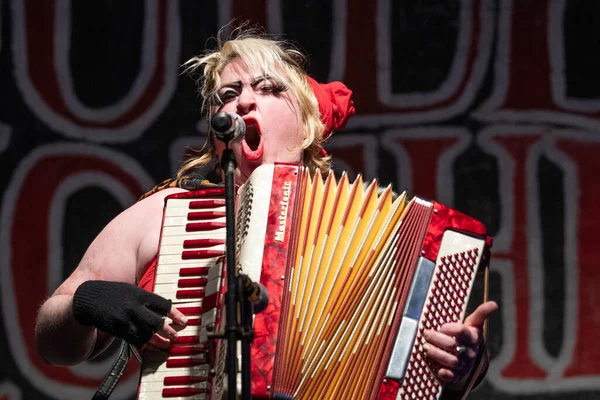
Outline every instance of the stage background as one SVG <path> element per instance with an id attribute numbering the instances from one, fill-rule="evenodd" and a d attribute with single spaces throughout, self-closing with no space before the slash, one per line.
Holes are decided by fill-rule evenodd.
<path id="1" fill-rule="evenodd" d="M 600 395 L 600 279 L 596 205 L 600 200 L 600 83 L 600 2 L 558 0 L 472 1 L 315 0 L 137 1 L 0 0 L 0 265 L 1 278 L 0 361 L 0 399 L 89 399 L 111 364 L 114 353 L 74 368 L 47 367 L 36 355 L 33 331 L 37 308 L 76 265 L 91 240 L 108 221 L 157 182 L 172 175 L 184 157 L 186 146 L 201 147 L 207 128 L 199 113 L 201 104 L 191 79 L 181 73 L 180 65 L 212 43 L 208 39 L 234 17 L 248 18 L 298 43 L 310 57 L 309 73 L 320 81 L 341 80 L 354 90 L 357 115 L 325 147 L 338 160 L 337 167 L 393 184 L 397 189 L 444 202 L 485 222 L 494 238 L 490 295 L 501 307 L 491 320 L 489 346 L 493 358 L 487 378 L 471 399 L 593 399 Z M 133 397 L 138 377 L 132 368 L 114 395 L 115 400 Z"/>

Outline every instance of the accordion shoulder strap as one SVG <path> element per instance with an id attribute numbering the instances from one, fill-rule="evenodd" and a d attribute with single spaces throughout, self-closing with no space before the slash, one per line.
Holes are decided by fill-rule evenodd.
<path id="1" fill-rule="evenodd" d="M 102 383 L 91 400 L 105 400 L 109 398 L 119 381 L 129 360 L 129 344 L 124 340 L 122 340 L 118 356 L 110 371 L 106 376 Z"/>
<path id="2" fill-rule="evenodd" d="M 205 179 L 203 176 L 194 174 L 195 175 L 188 175 L 178 178 L 169 178 L 156 185 L 150 190 L 142 195 L 138 200 L 142 200 L 164 189 L 171 188 L 183 188 L 192 191 L 212 187 L 216 187 L 223 186 Z"/>

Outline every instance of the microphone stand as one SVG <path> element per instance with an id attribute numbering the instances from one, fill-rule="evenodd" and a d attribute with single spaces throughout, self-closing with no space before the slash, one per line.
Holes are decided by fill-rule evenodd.
<path id="1" fill-rule="evenodd" d="M 250 366 L 251 362 L 250 345 L 254 337 L 254 331 L 252 326 L 253 318 L 253 308 L 247 297 L 242 295 L 242 277 L 238 275 L 238 296 L 242 299 L 241 304 L 241 312 L 242 342 L 241 346 L 242 352 L 242 400 L 251 400 L 251 370 Z"/>
<path id="2" fill-rule="evenodd" d="M 251 400 L 250 387 L 250 344 L 254 335 L 252 327 L 252 307 L 248 299 L 242 295 L 242 287 L 240 279 L 235 272 L 235 197 L 234 174 L 237 164 L 233 152 L 229 147 L 229 141 L 225 141 L 226 148 L 223 152 L 221 166 L 225 173 L 226 205 L 226 243 L 227 273 L 227 290 L 225 298 L 226 304 L 226 323 L 225 334 L 210 333 L 210 338 L 225 338 L 227 342 L 227 361 L 226 366 L 228 377 L 228 400 L 237 400 L 237 341 L 242 340 L 242 400 Z M 241 316 L 241 325 L 238 321 L 238 309 Z"/>

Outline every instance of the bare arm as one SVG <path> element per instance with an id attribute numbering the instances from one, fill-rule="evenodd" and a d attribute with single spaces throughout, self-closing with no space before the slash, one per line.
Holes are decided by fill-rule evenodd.
<path id="1" fill-rule="evenodd" d="M 105 350 L 112 341 L 112 337 L 94 328 L 81 325 L 74 318 L 72 311 L 73 296 L 80 284 L 88 280 L 103 280 L 136 284 L 136 276 L 140 276 L 144 268 L 155 255 L 157 250 L 165 195 L 182 190 L 178 189 L 170 189 L 158 193 L 134 205 L 120 214 L 108 224 L 90 245 L 79 265 L 67 279 L 40 308 L 36 325 L 36 342 L 39 354 L 48 363 L 62 365 L 75 365 L 95 356 Z"/>

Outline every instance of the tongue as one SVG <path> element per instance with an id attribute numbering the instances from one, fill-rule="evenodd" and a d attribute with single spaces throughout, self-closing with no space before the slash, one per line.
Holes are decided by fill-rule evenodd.
<path id="1" fill-rule="evenodd" d="M 245 138 L 242 141 L 242 151 L 244 156 L 249 160 L 255 160 L 259 159 L 262 155 L 264 150 L 262 140 L 258 136 L 258 142 L 255 140 L 251 140 L 252 147 L 248 144 Z M 254 150 L 251 148 L 257 148 Z"/>

